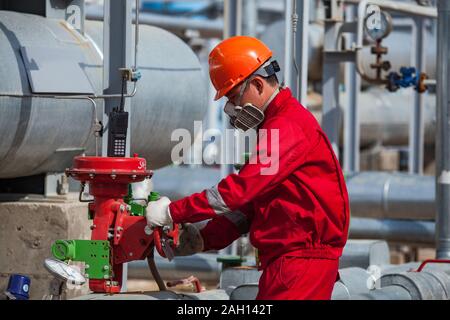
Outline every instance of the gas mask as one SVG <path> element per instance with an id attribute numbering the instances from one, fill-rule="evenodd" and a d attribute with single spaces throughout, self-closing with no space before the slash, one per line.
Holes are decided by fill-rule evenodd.
<path id="1" fill-rule="evenodd" d="M 267 107 L 279 92 L 279 88 L 275 91 L 261 109 L 248 102 L 242 106 L 240 104 L 242 97 L 248 85 L 255 75 L 259 75 L 263 77 L 268 77 L 280 71 L 278 63 L 274 60 L 269 60 L 250 76 L 244 83 L 239 94 L 236 105 L 229 101 L 225 104 L 224 111 L 230 118 L 230 122 L 233 127 L 245 131 L 259 126 L 264 121 L 264 112 Z"/>
<path id="2" fill-rule="evenodd" d="M 243 130 L 244 132 L 250 129 L 258 127 L 263 121 L 265 117 L 264 112 L 267 107 L 279 92 L 279 89 L 275 90 L 275 91 L 262 108 L 262 110 L 250 103 L 246 103 L 244 106 L 240 106 L 240 101 L 251 79 L 249 77 L 245 82 L 239 94 L 238 100 L 236 105 L 229 101 L 225 104 L 224 111 L 230 118 L 230 123 L 234 128 Z"/>

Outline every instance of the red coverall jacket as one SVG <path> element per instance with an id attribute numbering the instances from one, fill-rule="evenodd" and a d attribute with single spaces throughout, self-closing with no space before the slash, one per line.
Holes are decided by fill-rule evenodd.
<path id="1" fill-rule="evenodd" d="M 265 111 L 265 119 L 258 129 L 261 134 L 266 128 L 266 134 L 259 136 L 256 151 L 259 157 L 253 154 L 250 162 L 243 166 L 239 173 L 229 175 L 212 188 L 171 203 L 169 207 L 174 223 L 194 222 L 213 218 L 201 231 L 205 244 L 205 250 L 221 249 L 229 245 L 241 235 L 249 232 L 252 245 L 257 248 L 263 272 L 259 285 L 258 299 L 329 299 L 337 276 L 339 259 L 347 239 L 349 223 L 349 207 L 348 196 L 343 175 L 330 143 L 315 118 L 292 95 L 290 89 L 285 88 L 274 98 Z"/>

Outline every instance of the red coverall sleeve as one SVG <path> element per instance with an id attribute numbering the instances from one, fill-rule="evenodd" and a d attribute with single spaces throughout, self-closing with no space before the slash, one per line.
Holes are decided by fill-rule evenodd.
<path id="1" fill-rule="evenodd" d="M 249 204 L 241 209 L 240 212 L 235 212 L 223 215 L 219 215 L 210 220 L 204 228 L 200 230 L 204 243 L 204 251 L 215 250 L 220 250 L 228 246 L 242 235 L 248 233 L 251 222 L 253 218 L 253 212 L 254 214 L 253 206 Z M 232 214 L 242 219 L 237 225 L 234 221 L 237 219 L 230 219 L 228 216 Z"/>
<path id="2" fill-rule="evenodd" d="M 310 149 L 310 144 L 300 126 L 286 117 L 275 117 L 268 120 L 259 131 L 259 137 L 256 151 L 245 166 L 240 170 L 239 174 L 232 174 L 221 180 L 217 185 L 213 187 L 171 203 L 169 207 L 171 216 L 175 223 L 190 222 L 195 222 L 212 218 L 218 215 L 228 214 L 229 218 L 233 216 L 231 213 L 235 212 L 252 202 L 255 198 L 264 196 L 286 179 L 289 175 L 303 163 Z"/>

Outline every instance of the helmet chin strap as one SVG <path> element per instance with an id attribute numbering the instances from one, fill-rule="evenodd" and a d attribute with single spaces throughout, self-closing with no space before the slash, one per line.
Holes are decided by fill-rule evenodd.
<path id="1" fill-rule="evenodd" d="M 280 91 L 280 87 L 277 87 L 276 89 L 265 103 L 262 107 L 262 111 L 265 112 L 265 111 L 269 105 L 278 94 Z"/>

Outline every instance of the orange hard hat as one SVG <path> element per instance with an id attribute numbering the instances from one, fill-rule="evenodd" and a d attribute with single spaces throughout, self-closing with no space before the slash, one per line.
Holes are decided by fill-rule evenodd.
<path id="1" fill-rule="evenodd" d="M 244 36 L 236 36 L 227 39 L 218 44 L 211 52 L 209 56 L 209 73 L 211 81 L 217 91 L 214 100 L 218 100 L 229 92 L 233 88 L 255 72 L 268 60 L 272 57 L 272 51 L 262 42 L 254 37 Z"/>

